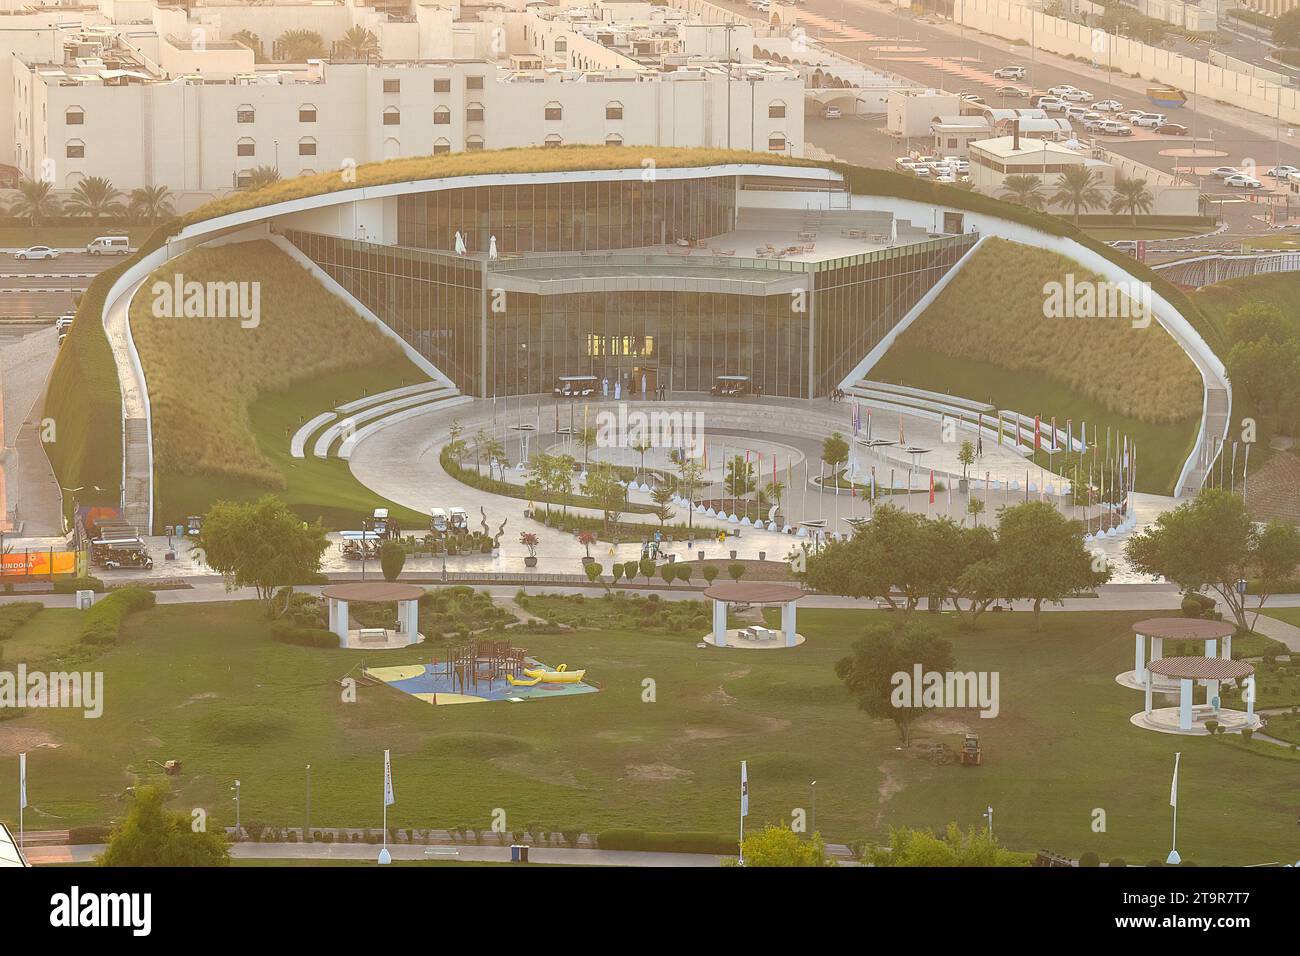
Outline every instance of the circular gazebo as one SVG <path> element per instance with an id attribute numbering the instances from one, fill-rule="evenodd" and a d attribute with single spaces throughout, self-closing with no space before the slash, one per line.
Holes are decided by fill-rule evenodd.
<path id="1" fill-rule="evenodd" d="M 1221 657 L 1176 657 L 1153 660 L 1146 666 L 1145 707 L 1143 712 L 1133 716 L 1132 722 L 1145 728 L 1169 733 L 1209 734 L 1204 722 L 1214 719 L 1228 732 L 1236 732 L 1246 728 L 1256 729 L 1260 723 L 1254 712 L 1254 694 L 1246 694 L 1246 712 L 1222 708 L 1219 703 L 1220 686 L 1223 681 L 1239 681 L 1252 675 L 1255 669 L 1250 664 Z M 1153 709 L 1153 674 L 1169 678 L 1178 684 L 1179 706 Z M 1206 701 L 1204 705 L 1193 705 L 1194 682 L 1206 686 Z"/>
<path id="2" fill-rule="evenodd" d="M 794 647 L 805 639 L 796 632 L 796 602 L 806 594 L 800 587 L 771 582 L 737 582 L 715 583 L 702 593 L 713 602 L 713 628 L 706 641 L 720 647 L 732 646 L 750 648 Z M 781 628 L 779 632 L 759 625 L 727 631 L 728 608 L 732 604 L 761 605 L 779 605 L 781 609 Z"/>
<path id="3" fill-rule="evenodd" d="M 341 648 L 388 648 L 409 646 L 423 640 L 418 630 L 418 601 L 425 593 L 422 588 L 407 584 L 384 582 L 358 582 L 328 585 L 320 593 L 329 601 L 329 628 L 339 639 Z M 349 606 L 350 602 L 363 603 L 397 603 L 397 625 L 395 629 L 383 628 L 349 628 Z"/>
<path id="4" fill-rule="evenodd" d="M 1235 629 L 1231 623 L 1203 619 L 1179 617 L 1160 617 L 1139 621 L 1132 625 L 1135 637 L 1135 669 L 1117 675 L 1116 681 L 1124 686 L 1139 690 L 1145 689 L 1148 683 L 1147 662 L 1162 659 L 1164 640 L 1190 640 L 1203 642 L 1203 656 L 1207 658 L 1231 659 L 1231 639 Z M 1174 692 L 1177 688 L 1177 682 L 1158 675 L 1152 682 L 1157 692 Z"/>

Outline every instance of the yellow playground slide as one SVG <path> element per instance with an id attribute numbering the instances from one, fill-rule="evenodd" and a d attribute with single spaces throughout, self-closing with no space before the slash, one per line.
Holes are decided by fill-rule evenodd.
<path id="1" fill-rule="evenodd" d="M 567 664 L 560 664 L 555 671 L 548 671 L 542 668 L 524 668 L 524 674 L 528 677 L 534 679 L 530 682 L 525 682 L 509 678 L 511 685 L 524 686 L 532 686 L 539 682 L 550 683 L 577 683 L 582 681 L 585 675 L 585 669 L 574 671 L 567 671 Z"/>

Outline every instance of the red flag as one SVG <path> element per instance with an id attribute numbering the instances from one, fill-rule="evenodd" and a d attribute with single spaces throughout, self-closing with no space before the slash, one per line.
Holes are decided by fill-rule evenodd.
<path id="1" fill-rule="evenodd" d="M 934 470 L 930 469 L 929 490 L 929 502 L 932 506 L 935 502 L 935 483 Z"/>
<path id="2" fill-rule="evenodd" d="M 1034 435 L 1034 448 L 1036 451 L 1041 449 L 1041 419 L 1039 416 L 1035 416 Z"/>

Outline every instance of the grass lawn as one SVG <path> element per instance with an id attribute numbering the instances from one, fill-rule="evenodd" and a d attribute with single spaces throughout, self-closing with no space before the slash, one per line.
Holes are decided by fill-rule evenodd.
<path id="1" fill-rule="evenodd" d="M 959 668 L 1000 672 L 1001 713 L 992 721 L 954 710 L 913 735 L 958 744 L 965 728 L 981 734 L 983 767 L 937 766 L 899 752 L 893 724 L 867 721 L 844 692 L 832 669 L 875 611 L 804 611 L 799 620 L 808 642 L 795 650 L 743 652 L 696 649 L 697 634 L 588 629 L 559 635 L 521 634 L 516 639 L 545 662 L 586 668 L 604 691 L 560 700 L 433 707 L 385 686 L 361 687 L 356 703 L 343 703 L 336 680 L 362 663 L 413 663 L 430 653 L 316 650 L 271 642 L 256 604 L 164 605 L 128 618 L 123 642 L 95 663 L 105 674 L 105 714 L 93 722 L 69 712 L 47 711 L 0 723 L 0 756 L 29 751 L 29 828 L 106 822 L 122 815 L 122 793 L 140 776 L 158 773 L 149 760 L 182 759 L 175 807 L 205 807 L 219 826 L 233 823 L 229 786 L 241 779 L 243 820 L 293 825 L 303 817 L 305 764 L 312 763 L 312 819 L 319 826 L 379 826 L 382 749 L 392 748 L 397 803 L 388 814 L 392 827 L 487 825 L 496 807 L 507 813 L 507 825 L 733 831 L 739 761 L 749 760 L 752 825 L 776 821 L 809 804 L 809 781 L 817 779 L 817 825 L 832 842 L 886 836 L 889 825 L 977 824 L 986 804 L 996 807 L 998 836 L 1013 849 L 1087 850 L 1140 862 L 1167 853 L 1169 775 L 1175 750 L 1182 750 L 1180 844 L 1184 857 L 1202 864 L 1255 862 L 1300 856 L 1295 820 L 1296 761 L 1278 747 L 1272 760 L 1219 740 L 1158 735 L 1133 728 L 1127 718 L 1142 705 L 1140 694 L 1114 684 L 1113 675 L 1132 663 L 1131 624 L 1141 613 L 1050 613 L 1036 633 L 1029 614 L 1006 615 L 974 634 L 956 633 L 947 615 L 934 623 L 952 636 Z M 16 760 L 0 759 L 0 793 L 16 788 Z M 1107 833 L 1092 833 L 1094 807 L 1106 810 Z M 643 702 L 646 678 L 654 680 L 654 702 Z"/>
<path id="2" fill-rule="evenodd" d="M 1266 606 L 1262 613 L 1266 616 L 1280 620 L 1298 627 L 1300 627 L 1300 607 L 1279 607 L 1273 608 Z"/>
<path id="3" fill-rule="evenodd" d="M 303 460 L 290 456 L 290 439 L 299 426 L 323 411 L 344 402 L 391 387 L 404 375 L 409 377 L 411 365 L 404 358 L 400 361 L 325 375 L 294 386 L 283 392 L 266 394 L 253 403 L 249 411 L 252 432 L 260 455 L 284 478 L 285 486 L 275 491 L 298 515 L 311 522 L 319 518 L 328 530 L 358 529 L 361 516 L 370 515 L 375 507 L 387 506 L 401 525 L 417 530 L 427 527 L 428 517 L 382 498 L 356 480 L 346 462 L 336 458 L 321 459 L 314 456 L 310 439 Z M 156 507 L 158 517 L 164 524 L 182 522 L 187 515 L 204 513 L 214 500 L 253 500 L 269 492 L 265 486 L 211 475 L 195 476 L 167 472 L 159 475 Z"/>
<path id="4" fill-rule="evenodd" d="M 4 665 L 12 665 L 22 662 L 30 665 L 36 662 L 61 659 L 65 657 L 83 658 L 86 652 L 79 643 L 82 613 L 72 608 L 46 608 L 38 613 L 15 633 L 13 637 L 0 644 Z"/>
<path id="5" fill-rule="evenodd" d="M 890 350 L 869 375 L 874 380 L 906 384 L 988 402 L 998 407 L 1030 415 L 1056 416 L 1058 427 L 1063 428 L 1068 417 L 1073 419 L 1076 436 L 1081 422 L 1088 421 L 1090 441 L 1094 424 L 1101 423 L 1101 441 L 1104 446 L 1106 425 L 1128 435 L 1141 449 L 1137 474 L 1138 490 L 1169 494 L 1185 459 L 1195 442 L 1199 418 L 1176 424 L 1153 424 L 1110 411 L 1048 375 L 1021 370 L 1011 375 L 1003 367 L 970 359 L 946 356 L 927 349 L 908 348 L 900 343 Z M 1040 454 L 1041 465 L 1047 466 L 1047 455 Z M 1055 456 L 1053 465 L 1060 466 L 1059 456 Z"/>
<path id="6" fill-rule="evenodd" d="M 1194 229 L 1180 228 L 1133 227 L 1123 226 L 1121 227 L 1087 227 L 1083 229 L 1086 234 L 1103 242 L 1126 240 L 1144 240 L 1171 239 L 1207 233 L 1212 231 L 1212 226 L 1199 227 Z"/>

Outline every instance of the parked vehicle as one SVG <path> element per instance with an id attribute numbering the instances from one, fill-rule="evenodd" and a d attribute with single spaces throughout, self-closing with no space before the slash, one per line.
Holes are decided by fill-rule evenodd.
<path id="1" fill-rule="evenodd" d="M 1155 129 L 1163 125 L 1167 122 L 1167 118 L 1163 114 L 1143 113 L 1131 121 L 1133 126 L 1144 128 Z"/>
<path id="2" fill-rule="evenodd" d="M 985 103 L 984 99 L 979 95 L 972 93 L 962 93 L 959 98 L 964 102 L 979 105 L 981 105 Z"/>
<path id="3" fill-rule="evenodd" d="M 825 119 L 831 120 L 842 118 L 842 113 L 840 109 L 835 107 L 828 107 L 823 114 Z"/>
<path id="4" fill-rule="evenodd" d="M 1233 167 L 1225 166 L 1221 166 L 1211 170 L 1211 175 L 1224 179 L 1231 176 L 1237 175 L 1241 175 L 1241 171 Z"/>
<path id="5" fill-rule="evenodd" d="M 93 239 L 86 247 L 86 253 L 93 255 L 130 255 L 129 239 L 124 236 L 101 236 Z"/>
<path id="6" fill-rule="evenodd" d="M 449 518 L 448 513 L 445 509 L 439 508 L 432 508 L 430 514 L 430 530 L 437 535 L 444 535 L 448 532 L 449 526 Z"/>
<path id="7" fill-rule="evenodd" d="M 1263 182 L 1243 174 L 1237 174 L 1225 177 L 1224 182 L 1225 186 L 1250 189 L 1258 189 L 1263 187 Z"/>
<path id="8" fill-rule="evenodd" d="M 1105 99 L 1092 104 L 1094 109 L 1104 112 L 1119 113 L 1124 109 L 1123 104 L 1116 100 L 1112 99 Z"/>
<path id="9" fill-rule="evenodd" d="M 1129 136 L 1133 135 L 1133 130 L 1131 126 L 1126 123 L 1112 120 L 1104 120 L 1098 126 L 1098 132 L 1107 135 Z"/>
<path id="10" fill-rule="evenodd" d="M 1090 102 L 1093 98 L 1092 94 L 1087 91 L 1079 89 L 1072 89 L 1060 94 L 1062 99 L 1073 102 Z"/>
<path id="11" fill-rule="evenodd" d="M 64 335 L 70 328 L 75 318 L 75 313 L 66 313 L 58 318 L 55 323 L 56 329 L 60 336 Z"/>
<path id="12" fill-rule="evenodd" d="M 1002 96 L 1012 98 L 1023 98 L 1029 96 L 1029 92 L 1021 88 L 1014 86 L 1002 86 L 995 90 L 996 94 Z"/>
<path id="13" fill-rule="evenodd" d="M 1166 123 L 1156 128 L 1155 132 L 1159 134 L 1181 136 L 1188 135 L 1188 127 L 1178 124 Z"/>
<path id="14" fill-rule="evenodd" d="M 457 507 L 450 507 L 448 511 L 449 527 L 453 533 L 462 533 L 468 531 L 468 515 L 464 508 Z"/>
<path id="15" fill-rule="evenodd" d="M 587 375 L 578 375 L 576 376 L 561 376 L 557 379 L 553 392 L 555 396 L 572 398 L 577 397 L 586 397 L 595 394 L 599 385 L 599 381 L 595 376 Z"/>
<path id="16" fill-rule="evenodd" d="M 1296 173 L 1300 171 L 1297 167 L 1289 165 L 1280 165 L 1269 171 L 1266 175 L 1280 180 L 1284 179 L 1288 179 Z"/>
<path id="17" fill-rule="evenodd" d="M 1063 111 L 1067 117 L 1074 119 L 1078 119 L 1082 120 L 1091 111 L 1084 107 L 1076 105 L 1065 105 Z"/>
<path id="18" fill-rule="evenodd" d="M 1070 85 L 1059 85 L 1049 88 L 1048 93 L 1054 96 L 1062 97 L 1063 99 L 1065 93 L 1076 91 L 1077 88 Z"/>
<path id="19" fill-rule="evenodd" d="M 1144 110 L 1137 109 L 1121 110 L 1116 115 L 1117 119 L 1130 122 L 1134 119 L 1145 114 Z"/>
<path id="20" fill-rule="evenodd" d="M 18 260 L 36 260 L 57 259 L 61 254 L 60 250 L 42 245 L 35 245 L 14 253 L 14 258 Z"/>
<path id="21" fill-rule="evenodd" d="M 1008 66 L 997 69 L 993 73 L 994 77 L 1000 79 L 1023 79 L 1027 74 L 1026 68 L 1019 66 Z"/>
<path id="22" fill-rule="evenodd" d="M 910 157 L 899 157 L 895 159 L 895 168 L 901 171 L 911 171 L 916 164 L 914 160 Z"/>

